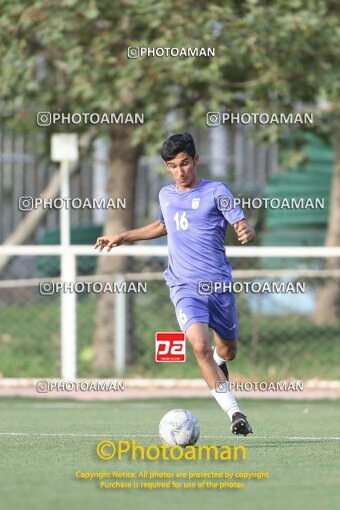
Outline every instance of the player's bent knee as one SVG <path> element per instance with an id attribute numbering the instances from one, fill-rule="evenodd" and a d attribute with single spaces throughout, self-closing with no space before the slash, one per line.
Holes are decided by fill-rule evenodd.
<path id="1" fill-rule="evenodd" d="M 220 356 L 228 361 L 232 361 L 236 358 L 237 350 L 237 344 L 235 340 L 235 344 L 224 345 L 218 347 L 218 353 Z"/>
<path id="2" fill-rule="evenodd" d="M 206 342 L 196 341 L 191 344 L 195 355 L 197 357 L 203 358 L 208 357 L 212 357 L 212 350 L 210 345 Z"/>

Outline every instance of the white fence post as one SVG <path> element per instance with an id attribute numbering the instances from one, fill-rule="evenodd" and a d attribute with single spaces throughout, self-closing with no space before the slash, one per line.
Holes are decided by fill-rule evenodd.
<path id="1" fill-rule="evenodd" d="M 76 344 L 77 340 L 76 327 L 77 318 L 76 313 L 76 293 L 68 291 L 64 286 L 61 298 L 61 375 L 63 379 L 74 380 L 76 377 Z M 71 133 L 54 133 L 51 138 L 51 157 L 52 161 L 60 162 L 60 193 L 61 199 L 70 199 L 70 162 L 78 161 L 78 139 L 77 134 Z M 60 212 L 60 226 L 61 238 L 60 242 L 62 250 L 61 255 L 61 282 L 65 285 L 75 283 L 76 275 L 76 255 L 70 251 L 71 238 L 71 230 L 70 211 L 69 207 L 64 204 Z"/>
<path id="2" fill-rule="evenodd" d="M 76 330 L 77 317 L 76 312 L 76 292 L 65 292 L 65 288 L 61 296 L 61 378 L 73 381 L 76 377 L 76 369 L 77 365 L 76 354 L 77 333 Z M 71 230 L 70 219 L 70 211 L 68 207 L 62 207 L 60 213 L 61 245 L 63 249 L 61 257 L 61 281 L 67 284 L 76 281 L 76 255 L 69 252 Z M 61 161 L 61 189 L 60 193 L 62 198 L 70 196 L 70 165 L 68 161 Z"/>
<path id="3" fill-rule="evenodd" d="M 61 298 L 61 378 L 68 380 L 72 380 L 76 379 L 77 373 L 77 323 L 76 300 L 76 292 L 63 292 Z M 61 256 L 62 262 L 62 269 L 61 274 L 63 282 L 75 282 L 76 276 L 76 255 L 67 251 Z"/>
<path id="4" fill-rule="evenodd" d="M 118 292 L 115 296 L 115 308 L 114 317 L 115 321 L 114 336 L 114 365 L 117 375 L 121 376 L 125 374 L 126 364 L 126 344 L 127 340 L 126 321 L 127 316 L 126 309 L 126 296 L 125 292 Z M 124 288 L 124 285 L 120 285 L 126 282 L 121 274 L 117 279 L 118 285 Z"/>

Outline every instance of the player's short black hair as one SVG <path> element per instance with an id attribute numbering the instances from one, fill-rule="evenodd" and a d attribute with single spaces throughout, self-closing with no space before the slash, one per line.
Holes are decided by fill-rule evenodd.
<path id="1" fill-rule="evenodd" d="M 177 134 L 170 136 L 163 144 L 161 150 L 161 156 L 164 161 L 168 161 L 172 159 L 181 152 L 185 152 L 193 158 L 196 154 L 195 144 L 192 135 L 186 132 L 185 133 Z"/>

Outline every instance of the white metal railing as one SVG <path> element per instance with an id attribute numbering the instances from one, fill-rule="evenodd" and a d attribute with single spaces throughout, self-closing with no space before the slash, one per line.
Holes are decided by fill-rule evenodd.
<path id="1" fill-rule="evenodd" d="M 226 247 L 226 253 L 228 257 L 282 257 L 315 258 L 319 257 L 324 258 L 340 257 L 340 247 L 293 247 L 239 246 L 234 246 L 230 247 Z M 3 255 L 62 255 L 65 251 L 79 256 L 99 254 L 98 250 L 94 250 L 93 245 L 69 245 L 66 250 L 62 245 L 24 245 L 16 246 L 2 245 L 0 248 L 0 257 Z M 114 248 L 109 252 L 103 251 L 100 255 L 117 256 L 166 256 L 168 252 L 167 246 L 151 245 L 128 245 Z"/>
<path id="2" fill-rule="evenodd" d="M 150 257 L 167 257 L 168 251 L 167 246 L 143 245 L 130 245 L 117 247 L 108 252 L 95 250 L 93 246 L 79 245 L 70 245 L 66 246 L 56 245 L 41 246 L 31 245 L 12 246 L 4 245 L 0 247 L 0 256 L 14 256 L 59 255 L 63 266 L 66 270 L 68 282 L 94 279 L 98 280 L 107 278 L 107 275 L 97 275 L 89 277 L 77 277 L 76 270 L 76 256 L 127 256 Z M 61 375 L 63 379 L 75 380 L 77 376 L 76 350 L 77 344 L 76 319 L 76 293 L 68 293 L 67 298 L 67 306 L 62 308 L 61 319 Z M 289 257 L 300 258 L 325 258 L 340 257 L 340 247 L 226 247 L 226 253 L 229 258 L 259 257 L 264 258 L 278 257 L 283 258 Z M 124 293 L 116 293 L 115 298 L 115 331 L 114 335 L 115 353 L 115 372 L 119 375 L 124 373 L 126 361 L 126 299 Z M 239 270 L 233 271 L 234 277 L 249 276 L 282 276 L 286 275 L 299 276 L 322 277 L 331 276 L 340 277 L 340 271 L 336 269 L 327 270 L 303 269 L 264 270 L 259 269 Z M 0 288 L 19 286 L 30 286 L 35 285 L 41 281 L 37 278 L 30 280 L 0 280 Z M 134 278 L 147 279 L 147 274 L 132 274 L 116 275 L 116 278 L 122 282 Z M 49 281 L 60 281 L 60 278 L 50 278 Z M 162 273 L 156 273 L 158 279 L 162 278 Z M 155 280 L 155 273 L 151 276 Z"/>

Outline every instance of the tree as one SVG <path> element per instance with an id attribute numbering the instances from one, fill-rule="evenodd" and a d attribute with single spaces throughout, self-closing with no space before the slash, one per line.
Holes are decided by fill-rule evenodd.
<path id="1" fill-rule="evenodd" d="M 34 0 L 29 5 L 23 0 L 17 0 L 4 6 L 0 24 L 2 39 L 0 48 L 1 68 L 0 96 L 4 120 L 14 122 L 31 130 L 36 128 L 34 119 L 36 111 L 89 112 L 145 113 L 145 124 L 140 126 L 122 125 L 102 126 L 99 131 L 109 131 L 113 143 L 109 192 L 127 197 L 131 205 L 134 200 L 134 186 L 137 158 L 145 150 L 153 151 L 170 130 L 190 129 L 194 126 L 205 127 L 205 113 L 226 107 L 251 112 L 291 112 L 299 102 L 318 112 L 318 100 L 325 96 L 333 105 L 332 117 L 338 108 L 338 51 L 340 36 L 337 27 L 337 4 L 324 0 L 278 0 L 271 2 L 254 0 L 201 2 L 192 0 L 185 2 L 165 0 L 159 2 L 152 0 L 134 1 L 85 0 L 81 4 L 76 0 L 64 0 L 46 3 L 41 0 Z M 112 368 L 112 311 L 109 294 L 103 294 L 99 301 L 95 338 L 97 368 Z M 215 57 L 160 57 L 126 58 L 129 46 L 156 48 L 215 48 Z M 133 228 L 132 207 L 108 215 L 104 233 L 113 233 Z M 124 269 L 124 262 L 114 257 L 100 259 L 99 272 L 111 273 Z M 261 137 L 271 141 L 280 137 L 285 130 L 272 125 L 258 131 Z M 175 121 L 169 125 L 169 112 L 176 112 Z M 81 131 L 89 127 L 76 125 L 68 129 Z M 53 130 L 65 130 L 65 125 L 53 126 Z"/>
<path id="2" fill-rule="evenodd" d="M 331 247 L 335 247 L 340 245 L 340 129 L 338 128 L 336 134 L 336 160 L 331 189 L 330 208 L 330 214 L 325 245 Z M 328 283 L 322 287 L 317 294 L 316 307 L 313 319 L 314 323 L 320 325 L 334 323 L 337 319 L 339 315 L 339 301 L 340 291 L 339 282 L 336 280 Z M 326 262 L 326 269 L 339 269 L 340 266 L 339 259 L 331 257 Z"/>

